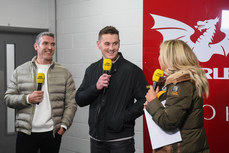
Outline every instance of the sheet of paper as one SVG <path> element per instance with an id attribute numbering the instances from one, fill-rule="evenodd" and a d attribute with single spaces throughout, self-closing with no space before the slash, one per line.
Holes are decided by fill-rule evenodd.
<path id="1" fill-rule="evenodd" d="M 148 111 L 144 109 L 145 115 L 146 120 L 149 133 L 152 147 L 154 149 L 156 149 L 166 145 L 171 144 L 178 142 L 182 140 L 179 129 L 173 132 L 166 132 L 157 125 L 152 118 L 152 117 L 148 112 Z"/>

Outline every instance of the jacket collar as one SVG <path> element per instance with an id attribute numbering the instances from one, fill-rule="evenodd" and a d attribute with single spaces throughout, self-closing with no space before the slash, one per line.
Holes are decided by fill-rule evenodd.
<path id="1" fill-rule="evenodd" d="M 32 62 L 35 66 L 36 64 L 36 62 L 37 56 L 35 56 L 32 58 Z M 55 67 L 53 66 L 57 63 L 56 62 L 52 60 L 50 68 L 51 67 Z"/>
<path id="2" fill-rule="evenodd" d="M 112 63 L 112 67 L 110 71 L 110 74 L 115 73 L 117 70 L 118 72 L 119 67 L 123 64 L 125 60 L 123 56 L 122 57 L 122 53 L 119 52 L 118 54 L 119 56 L 118 60 L 114 63 Z M 103 57 L 100 61 L 101 69 L 103 65 Z"/>
<path id="3" fill-rule="evenodd" d="M 123 56 L 122 57 L 122 53 L 119 52 L 118 55 L 119 53 L 119 58 L 118 59 L 112 66 L 111 72 L 109 73 L 114 73 L 119 70 L 120 66 L 124 63 L 125 60 Z"/>

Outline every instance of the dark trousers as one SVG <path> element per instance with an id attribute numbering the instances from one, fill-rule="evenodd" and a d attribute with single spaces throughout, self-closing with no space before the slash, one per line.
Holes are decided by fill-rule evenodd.
<path id="1" fill-rule="evenodd" d="M 134 142 L 134 138 L 133 138 L 126 140 L 111 142 L 106 142 L 102 141 L 104 142 L 97 141 L 91 138 L 90 142 L 91 144 L 91 153 L 134 153 L 135 151 L 135 146 L 134 148 L 135 143 Z"/>
<path id="2" fill-rule="evenodd" d="M 20 132 L 18 132 L 16 142 L 16 153 L 38 153 L 39 149 L 40 151 L 40 153 L 58 153 L 59 151 L 61 140 L 62 136 L 56 133 L 55 138 L 53 136 L 53 131 L 49 131 L 51 132 L 33 133 L 30 135 Z"/>

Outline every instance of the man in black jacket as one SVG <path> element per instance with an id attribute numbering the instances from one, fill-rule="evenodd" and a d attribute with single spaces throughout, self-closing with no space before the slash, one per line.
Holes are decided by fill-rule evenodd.
<path id="1" fill-rule="evenodd" d="M 86 70 L 83 81 L 76 94 L 76 101 L 79 106 L 83 106 L 90 105 L 89 112 L 89 132 L 91 139 L 91 153 L 131 153 L 135 152 L 134 141 L 134 131 L 135 119 L 143 114 L 143 105 L 145 101 L 146 88 L 147 82 L 141 69 L 132 63 L 123 58 L 122 54 L 118 52 L 120 47 L 119 32 L 115 27 L 107 26 L 100 31 L 97 43 L 98 48 L 101 50 L 103 58 L 89 66 Z M 112 59 L 112 67 L 108 74 L 103 72 L 103 59 Z"/>

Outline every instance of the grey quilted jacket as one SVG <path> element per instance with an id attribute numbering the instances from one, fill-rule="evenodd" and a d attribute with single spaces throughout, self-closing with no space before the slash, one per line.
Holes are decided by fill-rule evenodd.
<path id="1" fill-rule="evenodd" d="M 35 104 L 27 104 L 26 99 L 27 95 L 31 93 L 37 89 L 36 77 L 36 73 L 37 69 L 35 62 L 36 56 L 32 60 L 25 63 L 15 69 L 13 73 L 4 98 L 6 105 L 11 108 L 16 109 L 16 130 L 30 135 L 32 128 L 32 122 L 34 114 L 35 108 Z M 54 123 L 54 127 L 53 131 L 54 135 L 58 129 L 59 129 L 61 125 L 65 125 L 68 129 L 70 127 L 73 121 L 77 107 L 75 100 L 75 95 L 76 91 L 74 81 L 72 76 L 70 72 L 65 68 L 59 64 L 53 61 L 49 69 L 46 77 L 48 84 L 48 89 L 51 106 L 51 116 Z"/>

